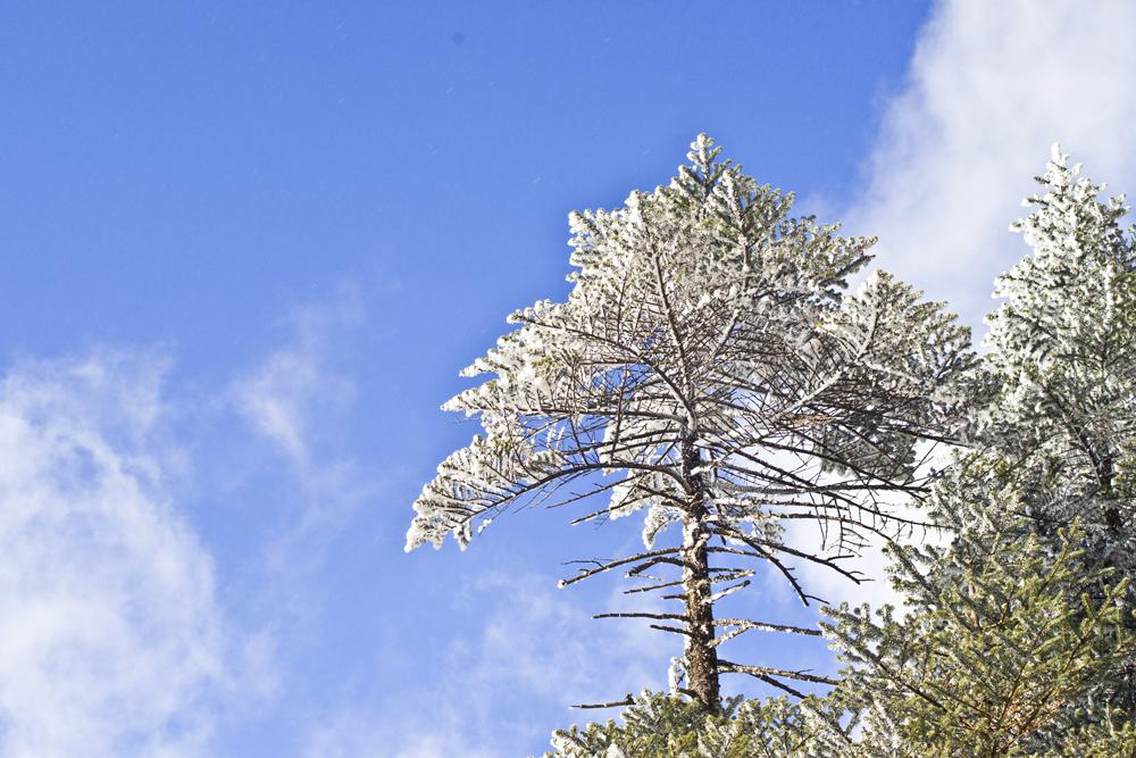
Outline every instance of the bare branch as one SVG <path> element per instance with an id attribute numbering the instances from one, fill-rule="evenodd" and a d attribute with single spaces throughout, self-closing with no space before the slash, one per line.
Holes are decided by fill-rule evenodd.
<path id="1" fill-rule="evenodd" d="M 657 556 L 667 556 L 682 552 L 680 547 L 674 547 L 641 553 L 631 557 L 619 559 L 600 564 L 597 568 L 582 571 L 578 576 L 560 580 L 558 586 L 563 588 L 600 573 L 605 572 L 614 568 Z"/>
<path id="2" fill-rule="evenodd" d="M 817 629 L 813 629 L 791 625 L 755 621 L 743 619 L 720 619 L 715 622 L 718 627 L 735 627 L 716 638 L 713 643 L 716 648 L 750 630 L 791 633 L 809 636 L 822 636 L 822 632 Z"/>
<path id="3" fill-rule="evenodd" d="M 594 619 L 615 618 L 646 618 L 660 620 L 675 620 L 687 622 L 688 618 L 685 614 L 661 613 L 637 612 L 609 612 L 592 615 Z"/>
<path id="4" fill-rule="evenodd" d="M 724 673 L 734 673 L 745 674 L 760 678 L 771 676 L 834 686 L 839 684 L 839 680 L 824 676 L 813 674 L 806 670 L 793 671 L 761 666 L 745 665 L 719 659 L 718 663 L 720 671 Z"/>
<path id="5" fill-rule="evenodd" d="M 621 707 L 633 705 L 635 701 L 631 693 L 628 693 L 623 699 L 606 703 L 584 704 L 579 704 L 571 705 L 570 708 L 581 709 L 599 709 Z"/>

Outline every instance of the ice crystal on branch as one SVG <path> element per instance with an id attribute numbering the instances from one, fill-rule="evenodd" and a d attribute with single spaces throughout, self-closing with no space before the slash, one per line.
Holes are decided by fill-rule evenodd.
<path id="1" fill-rule="evenodd" d="M 701 134 L 669 186 L 630 194 L 623 208 L 571 214 L 572 290 L 565 303 L 542 301 L 509 317 L 518 327 L 462 374 L 487 377 L 443 406 L 479 418 L 484 433 L 446 459 L 416 501 L 406 549 L 441 544 L 449 534 L 465 547 L 477 525 L 516 503 L 580 504 L 578 523 L 645 512 L 645 553 L 593 564 L 563 584 L 616 568 L 649 584 L 629 591 L 678 587 L 682 614 L 623 614 L 665 621 L 654 626 L 685 635 L 688 693 L 716 708 L 719 672 L 748 673 L 781 687 L 785 678 L 811 679 L 807 674 L 719 661 L 717 646 L 748 630 L 792 631 L 792 627 L 737 619 L 723 638 L 715 637 L 714 600 L 763 565 L 783 576 L 804 603 L 811 597 L 793 570 L 807 560 L 860 580 L 840 563 L 862 543 L 862 531 L 887 528 L 889 501 L 922 492 L 921 441 L 949 438 L 957 377 L 970 365 L 969 333 L 941 309 L 886 273 L 875 273 L 853 294 L 846 294 L 848 277 L 868 263 L 871 238 L 840 237 L 835 226 L 789 215 L 794 197 L 754 181 Z M 828 530 L 827 547 L 818 551 L 789 543 L 784 523 L 811 518 Z M 648 579 L 648 569 L 679 571 L 674 581 Z M 656 546 L 666 535 L 676 539 L 669 548 Z"/>
<path id="2" fill-rule="evenodd" d="M 1122 196 L 1099 200 L 1103 186 L 1081 176 L 1081 165 L 1071 165 L 1056 146 L 1044 176 L 1038 178 L 1045 191 L 1026 200 L 1034 212 L 1014 225 L 1033 251 L 999 279 L 995 294 L 1007 300 L 990 318 L 989 363 L 998 385 L 984 433 L 991 445 L 1030 463 L 1021 470 L 1033 473 L 1024 500 L 1032 515 L 1054 528 L 1081 516 L 1092 533 L 1109 532 L 1101 538 L 1117 545 L 1132 530 L 1126 527 L 1136 492 L 1125 479 L 1136 454 L 1136 246 L 1119 225 L 1127 210 Z"/>

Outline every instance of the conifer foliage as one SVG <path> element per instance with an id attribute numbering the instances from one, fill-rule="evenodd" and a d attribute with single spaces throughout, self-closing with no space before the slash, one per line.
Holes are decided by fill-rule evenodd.
<path id="1" fill-rule="evenodd" d="M 1100 200 L 1102 186 L 1089 180 L 1056 147 L 1040 183 L 1044 191 L 1027 199 L 1034 212 L 1013 225 L 1032 250 L 997 282 L 996 293 L 1006 300 L 991 317 L 983 392 L 975 399 L 970 448 L 934 493 L 932 518 L 953 536 L 948 549 L 896 544 L 891 547 L 895 582 L 910 610 L 903 617 L 886 608 L 870 619 L 867 609 L 838 609 L 828 630 L 849 666 L 840 689 L 862 710 L 866 724 L 860 749 L 878 755 L 1080 755 L 1136 752 L 1136 639 L 1132 513 L 1135 493 L 1128 478 L 1136 448 L 1136 248 L 1118 224 L 1127 211 L 1122 197 Z"/>
<path id="2" fill-rule="evenodd" d="M 1037 193 L 1025 201 L 1033 211 L 1010 228 L 1023 234 L 1031 252 L 996 282 L 995 294 L 1005 300 L 990 318 L 983 381 L 972 408 L 970 448 L 935 491 L 932 518 L 953 536 L 948 549 L 892 544 L 893 578 L 909 609 L 903 616 L 885 608 L 873 619 L 866 608 L 832 610 L 836 622 L 827 630 L 847 664 L 841 690 L 861 711 L 865 723 L 859 749 L 869 755 L 1083 755 L 1117 749 L 1117 756 L 1136 751 L 1136 620 L 1134 614 L 1133 492 L 1128 479 L 1136 433 L 1136 248 L 1118 224 L 1128 211 L 1122 198 L 1099 199 L 1103 187 L 1084 177 L 1056 147 Z"/>
<path id="3" fill-rule="evenodd" d="M 872 618 L 866 606 L 851 611 L 847 606 L 832 612 L 837 623 L 827 629 L 848 665 L 841 687 L 846 701 L 861 714 L 863 725 L 859 755 L 980 756 L 1037 755 L 1054 748 L 1077 748 L 1065 738 L 1085 714 L 1076 707 L 1102 681 L 1108 681 L 1136 649 L 1136 638 L 1130 628 L 1131 610 L 1126 607 L 1127 580 L 1113 581 L 1110 569 L 1087 570 L 1084 561 L 1085 532 L 1077 522 L 1054 537 L 1057 553 L 1049 552 L 1036 534 L 1024 534 L 1004 505 L 1011 498 L 1002 493 L 974 508 L 950 496 L 942 502 L 951 508 L 958 535 L 948 551 L 907 547 L 895 551 L 895 580 L 913 609 L 906 616 L 886 606 Z M 1102 708 L 1091 721 L 1111 724 L 1115 715 Z M 977 529 L 966 525 L 968 519 L 977 520 Z"/>
<path id="4" fill-rule="evenodd" d="M 747 714 L 775 713 L 772 702 L 733 708 L 729 714 L 677 722 L 674 756 L 746 755 L 882 757 L 952 756 L 1136 756 L 1136 548 L 1133 525 L 1136 490 L 1136 237 L 1119 224 L 1127 210 L 1122 197 L 1100 199 L 1102 189 L 1055 147 L 1037 194 L 1026 199 L 1032 213 L 1014 225 L 1032 250 L 995 285 L 1004 302 L 990 318 L 989 350 L 969 387 L 968 417 L 954 463 L 925 500 L 928 518 L 948 536 L 944 545 L 891 541 L 891 578 L 906 607 L 826 609 L 825 632 L 845 664 L 839 684 L 825 696 L 806 698 L 748 732 Z M 624 722 L 563 733 L 553 741 L 566 756 L 583 744 L 595 755 L 641 756 L 644 716 L 683 713 L 642 700 Z M 724 727 L 732 736 L 724 752 L 715 737 Z"/>
<path id="5" fill-rule="evenodd" d="M 785 758 L 789 756 L 840 756 L 853 742 L 848 729 L 835 722 L 840 714 L 832 701 L 813 698 L 797 701 L 784 697 L 763 700 L 735 698 L 726 699 L 720 712 L 709 714 L 699 704 L 645 691 L 621 714 L 621 724 L 614 721 L 556 732 L 552 739 L 552 750 L 544 758 L 660 758 Z"/>
<path id="6" fill-rule="evenodd" d="M 1079 517 L 1098 541 L 1101 552 L 1132 554 L 1130 518 L 1134 494 L 1130 472 L 1136 459 L 1136 245 L 1119 224 L 1127 209 L 1123 197 L 1098 198 L 1104 187 L 1082 176 L 1080 165 L 1072 165 L 1056 146 L 1045 174 L 1037 179 L 1045 191 L 1026 199 L 1034 212 L 1013 226 L 1033 250 L 998 281 L 995 294 L 1006 301 L 990 318 L 988 365 L 998 388 L 978 437 L 988 446 L 1021 463 L 1030 478 L 1022 493 L 1029 516 L 1052 529 Z"/>
<path id="7" fill-rule="evenodd" d="M 719 645 L 753 630 L 819 634 L 766 620 L 715 617 L 714 604 L 764 568 L 782 576 L 804 604 L 813 599 L 793 568 L 809 561 L 859 581 L 841 562 L 861 548 L 864 530 L 881 530 L 888 524 L 888 502 L 924 492 L 921 441 L 946 439 L 957 400 L 956 381 L 970 364 L 969 333 L 937 306 L 885 273 L 872 274 L 855 294 L 846 294 L 847 278 L 868 263 L 871 239 L 840 237 L 836 228 L 789 215 L 794 197 L 748 178 L 706 135 L 699 135 L 674 180 L 652 192 L 633 192 L 621 209 L 571 214 L 572 290 L 565 303 L 542 301 L 509 317 L 517 327 L 463 374 L 488 377 L 442 406 L 478 418 L 484 432 L 444 460 L 415 503 L 407 550 L 451 536 L 463 547 L 501 512 L 522 504 L 580 505 L 574 523 L 614 519 L 643 511 L 643 553 L 591 562 L 562 586 L 617 568 L 639 583 L 629 591 L 665 591 L 683 605 L 675 613 L 622 613 L 684 636 L 686 692 L 712 711 L 720 705 L 719 673 L 746 673 L 793 692 L 786 679 L 827 681 L 804 672 L 730 662 L 720 655 Z M 789 540 L 785 524 L 810 519 L 827 531 L 823 549 L 808 549 Z"/>

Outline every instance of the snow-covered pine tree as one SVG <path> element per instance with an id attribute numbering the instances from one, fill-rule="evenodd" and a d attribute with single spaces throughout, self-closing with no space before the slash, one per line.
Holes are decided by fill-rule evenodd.
<path id="1" fill-rule="evenodd" d="M 872 274 L 854 295 L 844 295 L 847 277 L 866 265 L 871 239 L 838 237 L 837 228 L 789 215 L 794 196 L 758 184 L 721 155 L 711 139 L 700 134 L 674 180 L 652 192 L 632 192 L 622 209 L 571 214 L 572 291 L 565 303 L 542 301 L 509 317 L 518 327 L 462 374 L 491 377 L 442 406 L 478 417 L 485 433 L 446 458 L 416 501 L 406 550 L 453 536 L 463 547 L 498 514 L 521 501 L 563 506 L 606 492 L 606 504 L 574 519 L 575 524 L 645 512 L 642 553 L 599 562 L 562 582 L 562 586 L 620 567 L 643 584 L 628 591 L 667 591 L 684 606 L 676 613 L 609 614 L 648 618 L 656 628 L 683 634 L 686 693 L 713 711 L 720 701 L 719 673 L 745 673 L 793 692 L 785 680 L 829 681 L 804 672 L 730 662 L 719 656 L 719 644 L 751 630 L 813 634 L 819 631 L 759 620 L 714 617 L 715 602 L 747 584 L 760 564 L 780 573 L 806 605 L 811 597 L 793 566 L 808 561 L 861 580 L 841 563 L 862 545 L 862 531 L 888 524 L 888 502 L 924 491 L 918 442 L 946 437 L 955 381 L 971 362 L 968 331 L 887 273 Z M 786 523 L 812 519 L 828 530 L 824 547 L 810 550 L 789 538 Z M 677 569 L 677 578 L 648 574 Z"/>
<path id="2" fill-rule="evenodd" d="M 1080 175 L 1081 169 L 1055 146 L 1044 176 L 1037 178 L 1045 191 L 1026 199 L 1035 211 L 1014 225 L 1033 251 L 997 280 L 995 295 L 1006 300 L 991 317 L 986 362 L 998 387 L 979 437 L 984 444 L 1021 464 L 1021 474 L 1030 478 L 1032 486 L 1023 487 L 1024 506 L 1043 528 L 1058 526 L 1078 516 L 1092 532 L 1102 553 L 1133 563 L 1131 517 L 1135 492 L 1131 473 L 1136 462 L 1136 246 L 1119 225 L 1127 210 L 1122 196 L 1099 200 L 1103 187 Z"/>
<path id="3" fill-rule="evenodd" d="M 1077 518 L 1086 526 L 1085 571 L 1104 566 L 1117 569 L 1116 577 L 1136 584 L 1136 400 L 1136 235 L 1120 226 L 1127 209 L 1123 196 L 1101 198 L 1104 187 L 1088 178 L 1055 146 L 1044 175 L 1038 178 L 1043 190 L 1025 200 L 1033 212 L 1012 227 L 1021 233 L 1032 251 L 997 281 L 996 293 L 1006 301 L 991 317 L 986 360 L 995 388 L 987 416 L 979 426 L 978 440 L 1008 462 L 1021 497 L 1016 507 L 1028 517 L 1028 528 L 1046 536 Z M 1101 682 L 1090 698 L 1096 708 L 1104 701 L 1136 715 L 1136 658 L 1115 677 Z M 1129 591 L 1126 603 L 1136 609 L 1136 592 Z"/>

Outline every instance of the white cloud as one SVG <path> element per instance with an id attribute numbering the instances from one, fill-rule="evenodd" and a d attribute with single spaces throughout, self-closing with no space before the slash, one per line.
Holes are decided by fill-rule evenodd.
<path id="1" fill-rule="evenodd" d="M 1136 150 L 1132 150 L 1131 133 L 1136 120 L 1136 89 L 1130 80 L 1136 63 L 1132 34 L 1136 26 L 1136 5 L 1125 1 L 1084 3 L 1077 0 L 1030 1 L 951 0 L 938 5 L 920 35 L 905 87 L 887 108 L 881 134 L 869 162 L 867 186 L 852 208 L 843 214 L 854 232 L 880 236 L 878 264 L 921 286 L 934 298 L 946 298 L 976 327 L 989 309 L 993 278 L 1026 251 L 1022 244 L 1006 227 L 1023 213 L 1019 201 L 1033 189 L 1032 177 L 1042 172 L 1052 142 L 1057 141 L 1095 178 L 1119 189 L 1136 187 Z"/>
<path id="2" fill-rule="evenodd" d="M 185 755 L 203 751 L 212 727 L 211 699 L 226 677 L 222 622 L 215 601 L 211 558 L 170 503 L 169 488 L 183 466 L 175 450 L 164 443 L 160 422 L 165 412 L 160 392 L 164 361 L 148 356 L 103 353 L 84 360 L 21 364 L 0 381 L 0 616 L 0 755 L 13 756 Z"/>
<path id="3" fill-rule="evenodd" d="M 841 561 L 841 568 L 857 571 L 863 580 L 858 584 L 831 569 L 805 561 L 795 562 L 802 582 L 808 592 L 824 599 L 826 604 L 835 605 L 845 601 L 855 606 L 866 602 L 877 608 L 888 603 L 898 607 L 903 607 L 902 597 L 891 585 L 886 570 L 890 562 L 883 550 L 887 542 L 883 537 L 863 530 L 861 534 L 866 543 L 857 557 Z M 883 530 L 889 538 L 901 544 L 945 544 L 949 535 L 943 530 L 896 524 Z M 834 544 L 825 545 L 820 532 L 815 524 L 805 521 L 790 526 L 787 531 L 790 543 L 799 549 L 820 554 L 833 552 Z M 920 523 L 926 522 L 927 514 L 919 508 L 901 505 L 891 505 L 887 509 L 892 516 Z M 771 585 L 783 595 L 788 597 L 788 591 L 780 576 L 769 574 L 766 585 Z"/>

